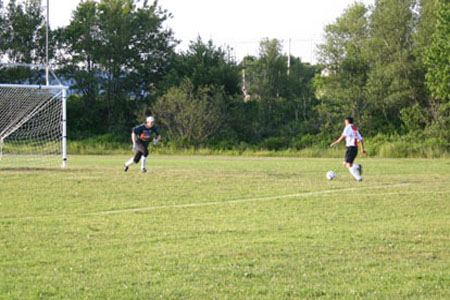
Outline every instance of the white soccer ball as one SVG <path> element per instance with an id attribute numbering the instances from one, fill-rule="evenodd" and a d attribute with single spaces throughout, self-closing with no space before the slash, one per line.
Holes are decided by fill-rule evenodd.
<path id="1" fill-rule="evenodd" d="M 326 177 L 328 180 L 332 180 L 335 179 L 336 175 L 337 174 L 333 171 L 328 171 L 326 175 Z"/>

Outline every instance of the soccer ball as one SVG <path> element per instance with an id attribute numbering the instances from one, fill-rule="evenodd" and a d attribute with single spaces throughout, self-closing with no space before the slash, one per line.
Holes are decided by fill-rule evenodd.
<path id="1" fill-rule="evenodd" d="M 331 180 L 335 179 L 336 175 L 334 171 L 328 171 L 326 174 L 326 178 L 329 180 Z"/>

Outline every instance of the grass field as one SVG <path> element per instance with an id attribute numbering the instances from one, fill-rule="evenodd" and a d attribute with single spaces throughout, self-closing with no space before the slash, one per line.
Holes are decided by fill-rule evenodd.
<path id="1" fill-rule="evenodd" d="M 149 172 L 143 175 L 135 165 L 125 174 L 121 168 L 126 156 L 71 156 L 68 169 L 0 169 L 0 299 L 450 299 L 450 160 L 400 160 L 360 159 L 364 166 L 363 183 L 356 183 L 341 165 L 340 159 L 153 156 L 149 161 Z M 325 180 L 325 172 L 334 169 L 338 177 L 333 181 Z"/>

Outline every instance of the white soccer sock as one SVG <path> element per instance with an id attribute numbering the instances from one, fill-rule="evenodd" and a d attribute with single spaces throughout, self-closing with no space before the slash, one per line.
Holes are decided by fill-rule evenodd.
<path id="1" fill-rule="evenodd" d="M 143 157 L 142 160 L 142 164 L 141 169 L 145 169 L 146 167 L 146 165 L 147 157 Z"/>
<path id="2" fill-rule="evenodd" d="M 130 160 L 125 163 L 125 166 L 129 167 L 130 165 L 134 164 L 134 158 L 133 156 Z"/>
<path id="3" fill-rule="evenodd" d="M 362 175 L 359 173 L 359 164 L 353 164 L 353 167 L 355 167 L 355 169 L 358 175 Z"/>
<path id="4" fill-rule="evenodd" d="M 349 168 L 349 171 L 354 178 L 359 181 L 360 179 L 361 181 L 361 176 L 358 174 L 356 165 L 353 165 L 353 166 Z"/>

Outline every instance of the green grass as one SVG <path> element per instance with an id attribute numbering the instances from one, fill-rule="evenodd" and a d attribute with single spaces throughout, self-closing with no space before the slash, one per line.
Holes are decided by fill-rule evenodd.
<path id="1" fill-rule="evenodd" d="M 132 166 L 127 174 L 121 170 L 126 156 L 70 156 L 68 169 L 0 169 L 0 299 L 450 299 L 450 160 L 374 159 L 358 159 L 364 166 L 363 183 L 356 183 L 342 166 L 339 159 L 239 157 L 153 156 L 149 159 L 149 173 L 141 174 L 137 166 Z M 336 181 L 326 181 L 325 172 L 332 169 L 337 171 Z"/>

